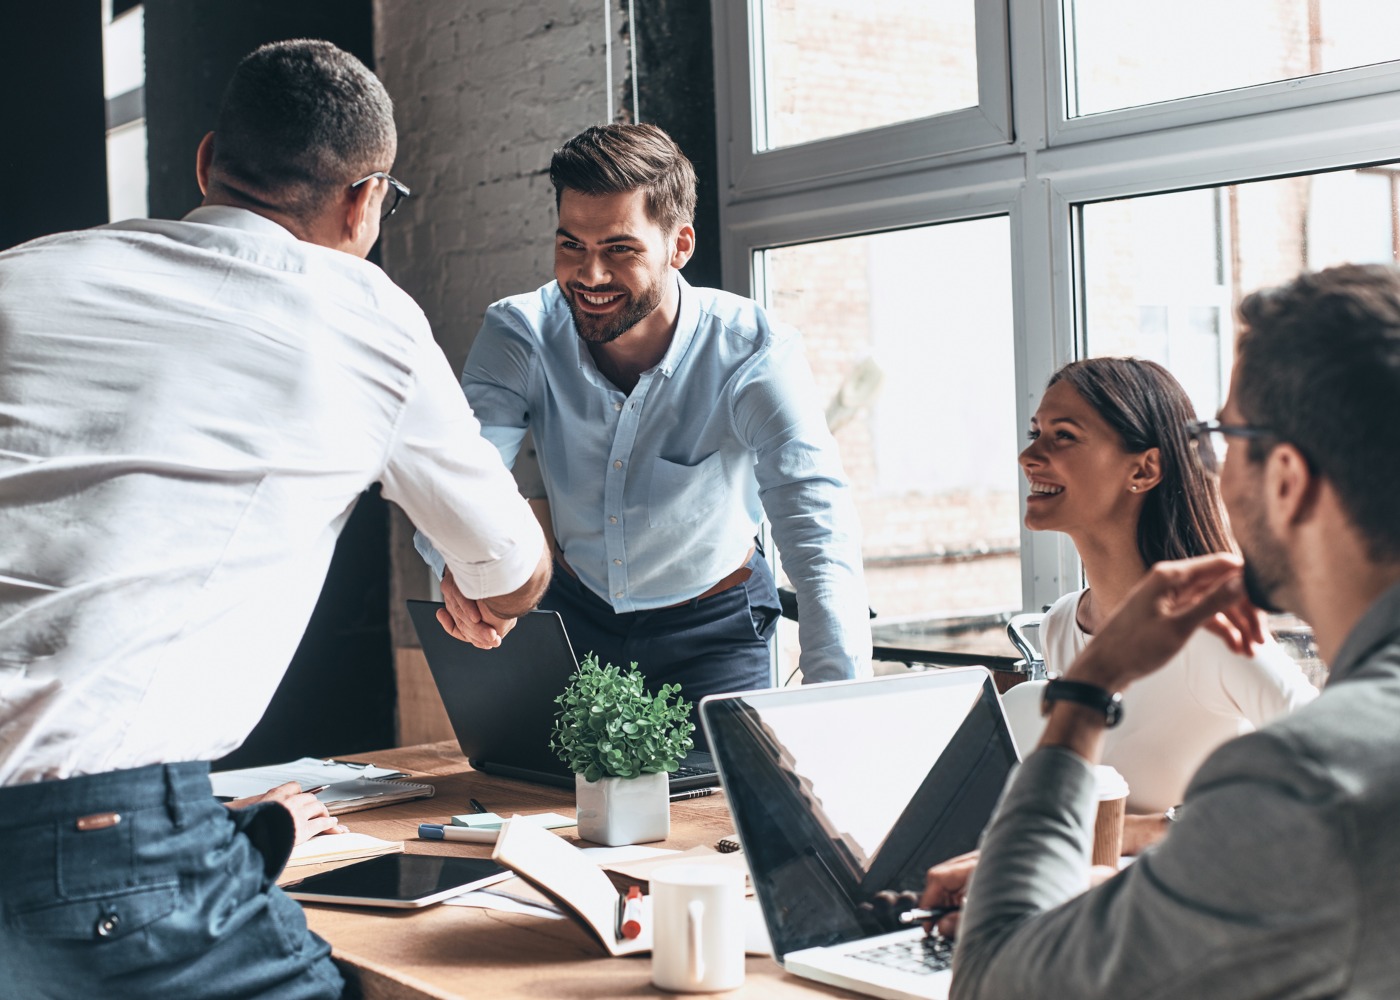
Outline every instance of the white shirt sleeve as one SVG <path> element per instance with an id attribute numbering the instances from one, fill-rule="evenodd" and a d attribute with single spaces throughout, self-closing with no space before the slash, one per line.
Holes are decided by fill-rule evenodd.
<path id="1" fill-rule="evenodd" d="M 1257 729 L 1313 700 L 1318 693 L 1295 662 L 1271 639 L 1249 656 L 1235 654 L 1216 636 L 1193 637 L 1191 682 L 1193 693 L 1204 706 L 1219 713 L 1239 715 L 1247 720 Z"/>
<path id="2" fill-rule="evenodd" d="M 482 436 L 480 427 L 439 348 L 429 340 L 421 344 L 413 396 L 407 402 L 387 458 L 382 480 L 384 496 L 399 504 L 445 561 L 463 594 L 474 599 L 508 594 L 526 583 L 536 567 L 545 542 L 539 525 L 494 446 Z"/>

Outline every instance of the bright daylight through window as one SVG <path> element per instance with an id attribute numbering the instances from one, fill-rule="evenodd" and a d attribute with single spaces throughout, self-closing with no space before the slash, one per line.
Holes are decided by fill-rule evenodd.
<path id="1" fill-rule="evenodd" d="M 1195 0 L 1147 6 L 1092 0 L 972 0 L 851 5 L 827 0 L 751 0 L 715 5 L 725 280 L 733 290 L 756 295 L 802 331 L 860 505 L 877 644 L 1014 654 L 1002 631 L 1011 613 L 1041 608 L 1081 582 L 1077 556 L 1062 535 L 1024 531 L 1016 455 L 1046 379 L 1061 364 L 1084 355 L 1131 354 L 1161 360 L 1185 384 L 1201 417 L 1213 416 L 1228 384 L 1238 301 L 1249 290 L 1340 261 L 1395 261 L 1399 246 L 1400 5 L 1380 0 Z"/>

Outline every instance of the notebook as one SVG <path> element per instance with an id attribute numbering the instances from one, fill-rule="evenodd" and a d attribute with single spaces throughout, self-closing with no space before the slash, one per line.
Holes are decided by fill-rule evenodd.
<path id="1" fill-rule="evenodd" d="M 859 905 L 882 889 L 922 891 L 928 867 L 976 847 L 1017 756 L 989 671 L 975 667 L 924 671 L 875 679 L 714 696 L 702 700 L 701 715 L 778 961 L 791 973 L 868 995 L 906 1000 L 945 1000 L 950 986 L 951 943 L 936 939 L 928 942 L 921 925 L 887 934 Z"/>
<path id="2" fill-rule="evenodd" d="M 293 762 L 210 773 L 212 793 L 225 801 L 258 795 L 286 782 L 296 781 L 304 788 L 323 786 L 316 794 L 331 815 L 340 815 L 409 800 L 430 797 L 436 793 L 433 785 L 399 779 L 403 773 L 363 764 L 353 764 L 314 758 L 302 758 Z"/>
<path id="3" fill-rule="evenodd" d="M 558 706 L 554 700 L 567 685 L 578 664 L 558 613 L 538 610 L 521 617 L 496 650 L 484 650 L 449 636 L 435 617 L 442 603 L 410 600 L 407 604 L 431 672 L 464 755 L 477 771 L 560 787 L 575 788 L 575 776 L 548 746 Z M 717 786 L 718 777 L 710 754 L 693 750 L 670 777 L 671 792 Z"/>

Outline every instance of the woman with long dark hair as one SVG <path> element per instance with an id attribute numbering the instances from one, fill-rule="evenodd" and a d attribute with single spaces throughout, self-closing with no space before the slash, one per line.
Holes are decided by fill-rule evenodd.
<path id="1" fill-rule="evenodd" d="M 1030 487 L 1024 520 L 1030 531 L 1059 530 L 1072 537 L 1089 587 L 1063 596 L 1048 610 L 1040 630 L 1046 664 L 1052 674 L 1067 667 L 1155 562 L 1233 550 L 1215 483 L 1194 459 L 1186 429 L 1195 416 L 1187 395 L 1169 371 L 1154 362 L 1130 358 L 1095 358 L 1069 363 L 1053 375 L 1030 426 L 1030 441 L 1019 460 Z M 1103 758 L 1129 782 L 1129 813 L 1154 815 L 1160 829 L 1165 829 L 1164 813 L 1182 800 L 1187 782 L 1205 757 L 1222 742 L 1258 727 L 1312 699 L 1317 693 L 1297 665 L 1272 641 L 1249 656 L 1236 655 L 1218 638 L 1202 629 L 1167 667 L 1134 684 L 1124 695 L 1123 723 L 1107 732 Z"/>

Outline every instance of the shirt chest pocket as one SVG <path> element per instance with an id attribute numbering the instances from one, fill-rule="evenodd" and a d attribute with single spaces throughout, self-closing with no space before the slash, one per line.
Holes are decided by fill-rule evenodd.
<path id="1" fill-rule="evenodd" d="M 691 466 L 658 457 L 653 461 L 651 481 L 648 499 L 648 524 L 654 528 L 695 522 L 711 512 L 724 501 L 728 487 L 722 454 L 716 451 Z"/>

